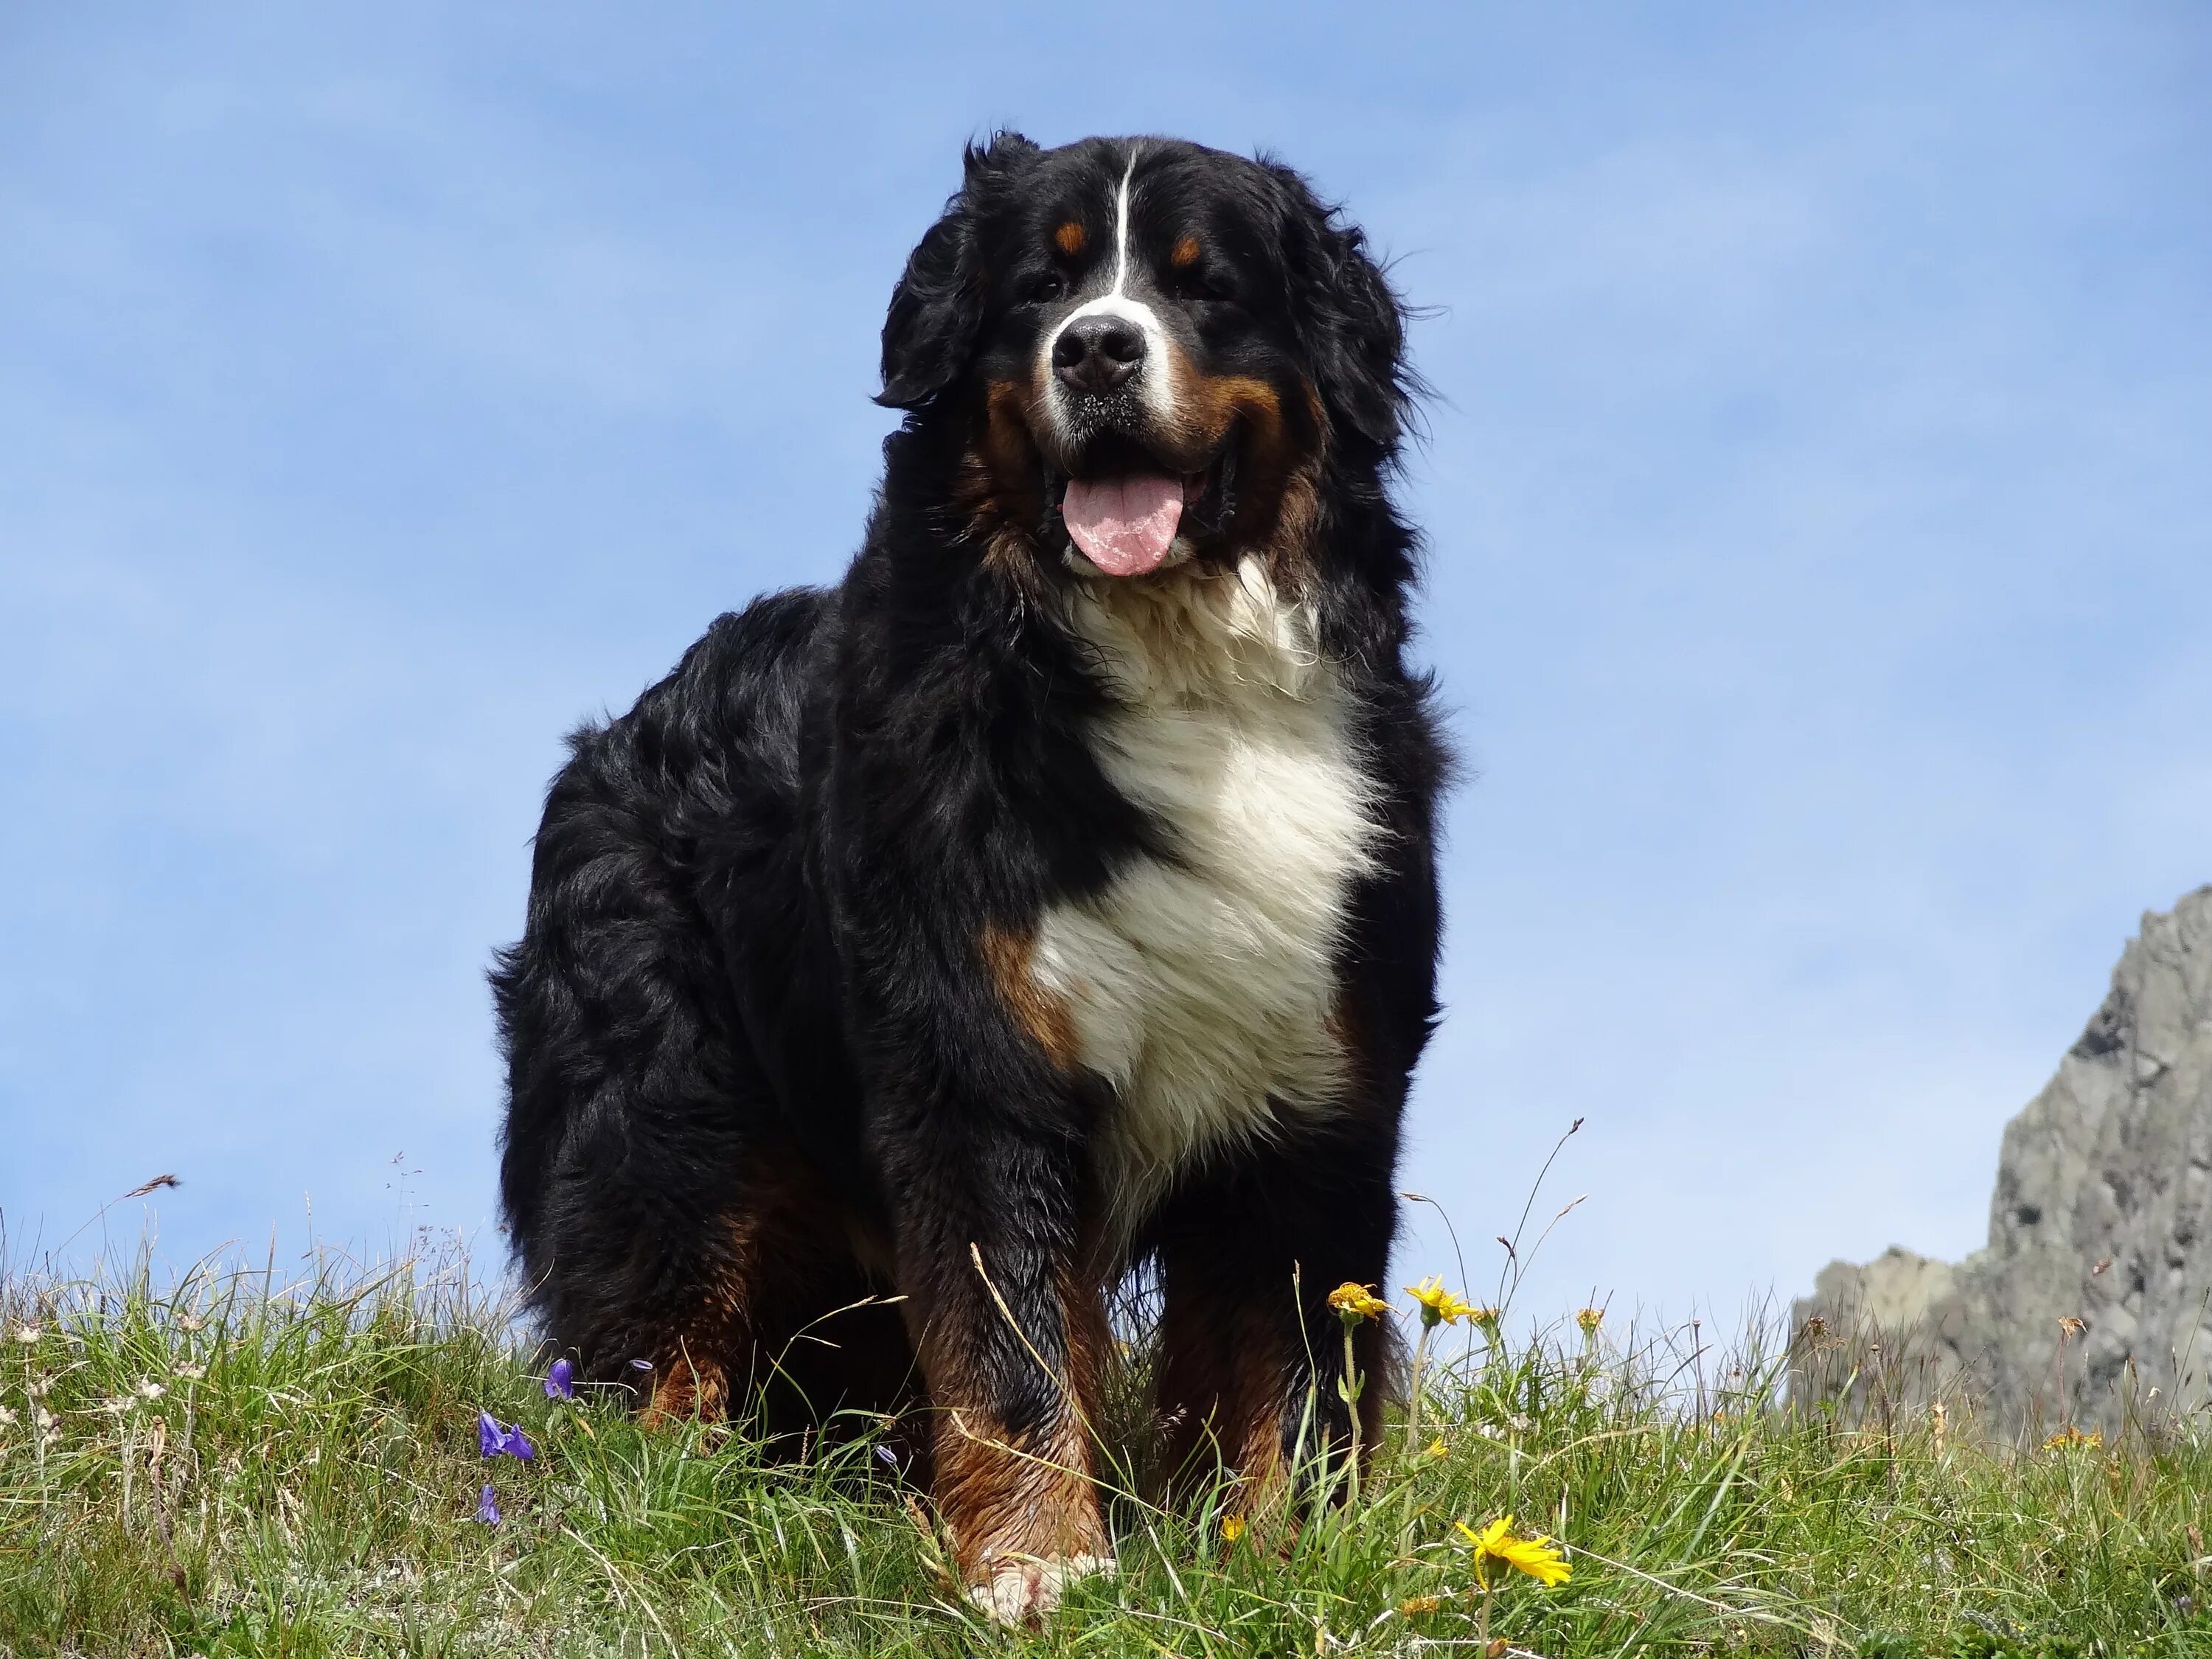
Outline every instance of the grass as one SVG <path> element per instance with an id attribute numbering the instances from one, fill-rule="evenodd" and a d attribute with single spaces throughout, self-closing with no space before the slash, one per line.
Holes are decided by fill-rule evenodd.
<path id="1" fill-rule="evenodd" d="M 322 1259 L 300 1281 L 205 1268 L 161 1289 L 141 1270 L 84 1284 L 0 1279 L 0 1652 L 30 1655 L 834 1655 L 1066 1652 L 1103 1656 L 1476 1653 L 1502 1639 L 1513 1654 L 2212 1655 L 2204 1544 L 2212 1440 L 2194 1420 L 2133 1428 L 2108 1444 L 1989 1446 L 1967 1431 L 1963 1410 L 1872 1413 L 1861 1421 L 1778 1407 L 1776 1367 L 1609 1329 L 1469 1342 L 1429 1364 L 1419 1444 L 1396 1416 L 1358 1500 L 1285 1540 L 1262 1523 L 1231 1543 L 1212 1510 L 1166 1515 L 1125 1495 L 1115 1504 L 1121 1576 L 1087 1583 L 1042 1631 L 1001 1632 L 983 1625 L 948 1583 L 928 1514 L 865 1443 L 805 1464 L 767 1464 L 743 1434 L 638 1431 L 615 1399 L 550 1401 L 501 1308 L 483 1302 L 458 1258 L 372 1271 Z M 1459 1522 L 1507 1515 L 1565 1542 L 1574 1574 L 1554 1589 L 1492 1566 L 1490 1594 L 1476 1593 Z M 479 1456 L 478 1411 L 526 1426 L 535 1459 Z M 504 1516 L 496 1527 L 476 1518 L 487 1480 Z"/>

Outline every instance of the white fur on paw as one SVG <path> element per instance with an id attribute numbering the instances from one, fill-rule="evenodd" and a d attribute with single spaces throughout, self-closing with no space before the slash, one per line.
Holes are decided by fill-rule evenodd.
<path id="1" fill-rule="evenodd" d="M 1118 1569 L 1114 1558 L 1082 1554 L 1058 1558 L 1003 1557 L 991 1564 L 989 1581 L 967 1587 L 969 1601 L 997 1622 L 1009 1625 L 1018 1624 L 1051 1611 L 1060 1604 L 1066 1589 L 1080 1579 L 1097 1575 L 1115 1573 Z"/>

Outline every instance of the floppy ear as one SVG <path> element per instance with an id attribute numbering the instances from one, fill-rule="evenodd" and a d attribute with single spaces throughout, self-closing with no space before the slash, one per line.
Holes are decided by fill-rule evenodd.
<path id="1" fill-rule="evenodd" d="M 985 277 L 978 248 L 980 218 L 1011 168 L 1039 153 L 1037 146 L 1018 134 L 1001 132 L 981 149 L 970 143 L 963 151 L 963 184 L 913 252 L 892 295 L 883 332 L 881 370 L 884 385 L 875 401 L 884 406 L 910 410 L 921 406 L 959 377 L 975 350 L 983 316 Z"/>
<path id="2" fill-rule="evenodd" d="M 1335 210 L 1318 200 L 1302 177 L 1272 161 L 1267 166 L 1284 190 L 1286 223 L 1283 243 L 1290 261 L 1291 314 L 1316 374 L 1319 390 L 1334 426 L 1358 432 L 1385 452 L 1395 447 L 1419 383 L 1404 362 L 1405 308 L 1367 248 L 1362 231 L 1340 222 Z"/>

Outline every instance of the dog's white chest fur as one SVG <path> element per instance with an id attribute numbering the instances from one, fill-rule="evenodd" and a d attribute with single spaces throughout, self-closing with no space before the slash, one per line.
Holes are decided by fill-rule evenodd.
<path id="1" fill-rule="evenodd" d="M 1341 1092 L 1346 1060 L 1336 1034 L 1334 961 L 1353 881 L 1371 866 L 1377 831 L 1370 811 L 1372 789 L 1345 733 L 1340 683 L 1316 648 L 1310 611 L 1281 599 L 1258 561 L 1247 559 L 1235 576 L 1176 578 L 1084 589 L 1072 603 L 1074 625 L 1092 645 L 1121 704 L 1093 738 L 1097 757 L 1109 781 L 1168 830 L 1178 860 L 1140 859 L 1091 901 L 1054 908 L 1042 919 L 1030 971 L 1069 1011 L 1081 1061 L 1112 1083 L 1116 1103 L 1100 1137 L 1098 1179 L 1118 1233 L 1136 1224 L 1177 1171 L 1220 1143 L 1268 1132 L 1275 1112 L 1325 1109 Z"/>

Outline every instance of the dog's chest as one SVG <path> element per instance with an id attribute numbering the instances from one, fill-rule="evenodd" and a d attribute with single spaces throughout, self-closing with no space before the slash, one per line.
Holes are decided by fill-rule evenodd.
<path id="1" fill-rule="evenodd" d="M 1177 1171 L 1224 1143 L 1271 1131 L 1278 1113 L 1326 1110 L 1341 1093 L 1346 1067 L 1337 1026 L 1335 960 L 1353 884 L 1375 857 L 1370 787 L 1346 736 L 1339 677 L 1314 651 L 1310 618 L 1279 599 L 1255 563 L 1235 576 L 1158 585 L 1079 600 L 1073 616 L 1095 647 L 1121 701 L 1092 740 L 1107 777 L 1167 832 L 1174 859 L 1140 858 L 1091 900 L 1053 908 L 1042 921 L 1031 963 L 1040 986 L 1067 1007 L 1081 1061 L 1113 1085 L 1114 1105 L 1099 1141 L 1100 1184 L 1122 1226 L 1138 1220 Z"/>

